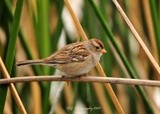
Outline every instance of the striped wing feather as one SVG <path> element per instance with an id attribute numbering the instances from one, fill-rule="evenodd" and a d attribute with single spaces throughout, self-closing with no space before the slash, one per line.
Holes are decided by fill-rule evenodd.
<path id="1" fill-rule="evenodd" d="M 70 45 L 67 45 L 59 50 L 59 51 L 56 52 L 51 56 L 45 59 L 44 58 L 45 63 L 52 64 L 64 64 L 72 62 L 83 62 L 89 54 L 89 53 L 85 48 L 84 43 L 80 42 L 82 43 L 77 42 L 79 43 L 74 43 Z"/>

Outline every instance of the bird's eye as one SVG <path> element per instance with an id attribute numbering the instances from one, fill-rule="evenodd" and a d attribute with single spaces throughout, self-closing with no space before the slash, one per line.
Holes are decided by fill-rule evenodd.
<path id="1" fill-rule="evenodd" d="M 98 46 L 96 46 L 97 51 L 99 49 L 101 48 Z"/>

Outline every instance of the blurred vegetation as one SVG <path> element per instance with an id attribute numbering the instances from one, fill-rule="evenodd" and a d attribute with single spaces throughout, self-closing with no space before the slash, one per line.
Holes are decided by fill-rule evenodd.
<path id="1" fill-rule="evenodd" d="M 67 44 L 80 40 L 77 32 L 69 30 L 67 26 L 71 27 L 70 22 L 66 22 L 69 18 L 63 15 L 65 12 L 63 0 L 36 0 L 32 1 L 20 0 L 0 0 L 0 54 L 5 64 L 8 71 L 11 76 L 22 76 L 45 75 L 54 75 L 55 70 L 50 67 L 44 66 L 32 66 L 18 67 L 15 65 L 16 61 L 31 59 L 43 58 L 50 55 L 65 43 Z M 82 2 L 82 7 L 78 7 L 81 12 L 80 21 L 83 28 L 89 38 L 95 37 L 103 41 L 108 53 L 102 56 L 100 63 L 101 63 L 107 76 L 128 78 L 151 79 L 158 79 L 157 74 L 148 59 L 146 55 L 136 40 L 128 27 L 111 0 L 78 0 L 73 2 L 79 4 Z M 82 83 L 75 82 L 68 86 L 66 85 L 64 88 L 58 104 L 56 105 L 55 113 L 74 113 L 74 111 L 92 113 L 92 114 L 103 113 L 117 113 L 115 106 L 113 104 L 107 91 L 102 84 Z M 123 9 L 149 49 L 158 63 L 159 63 L 160 53 L 160 3 L 158 0 L 126 0 L 128 1 L 118 0 Z M 160 112 L 160 101 L 157 97 L 160 90 L 156 88 L 135 86 L 117 85 L 112 85 L 112 86 L 117 97 L 125 113 L 138 114 L 148 113 L 149 114 Z M 35 82 L 33 83 L 16 84 L 17 90 L 26 109 L 29 114 L 35 113 L 42 114 L 48 114 L 51 107 L 50 94 L 51 82 L 43 82 L 39 83 Z M 8 85 L 0 85 L 0 112 L 18 114 L 20 113 L 11 94 L 7 92 Z M 0 72 L 0 78 L 4 78 L 2 74 Z"/>

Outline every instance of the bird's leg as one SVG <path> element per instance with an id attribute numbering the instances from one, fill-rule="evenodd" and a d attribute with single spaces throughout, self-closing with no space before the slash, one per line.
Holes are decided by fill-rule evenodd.
<path id="1" fill-rule="evenodd" d="M 62 78 L 67 78 L 67 76 L 63 75 L 62 74 Z"/>
<path id="2" fill-rule="evenodd" d="M 76 77 L 80 77 L 78 78 L 89 76 L 89 73 L 87 73 L 80 75 L 76 76 Z"/>
<path id="3" fill-rule="evenodd" d="M 62 78 L 66 79 L 69 78 L 79 78 L 89 76 L 89 73 L 86 73 L 84 74 L 72 77 L 67 77 L 69 76 L 62 75 Z M 68 86 L 69 84 L 70 86 L 70 81 L 66 81 Z"/>

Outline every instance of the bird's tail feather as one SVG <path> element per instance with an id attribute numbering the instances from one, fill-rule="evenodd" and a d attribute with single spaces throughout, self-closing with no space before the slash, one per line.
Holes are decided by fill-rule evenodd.
<path id="1" fill-rule="evenodd" d="M 37 60 L 30 60 L 20 61 L 15 64 L 18 66 L 26 65 L 39 64 L 43 64 L 43 60 L 39 59 Z"/>

